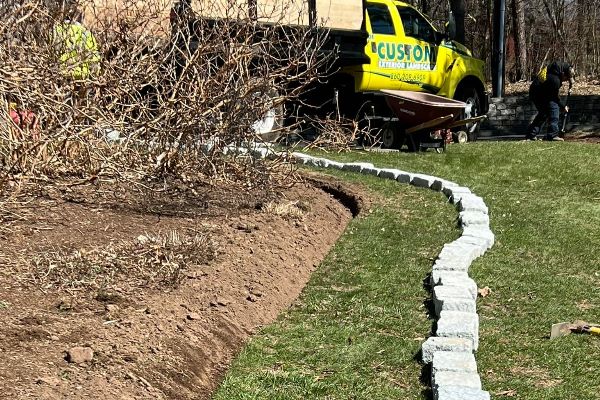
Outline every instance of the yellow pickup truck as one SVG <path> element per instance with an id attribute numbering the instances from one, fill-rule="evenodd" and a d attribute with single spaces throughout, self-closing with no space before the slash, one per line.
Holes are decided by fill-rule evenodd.
<path id="1" fill-rule="evenodd" d="M 366 0 L 364 26 L 368 34 L 368 39 L 364 51 L 370 59 L 369 63 L 345 67 L 339 74 L 347 74 L 353 83 L 355 93 L 368 93 L 384 89 L 421 91 L 466 102 L 465 117 L 472 117 L 484 114 L 488 111 L 488 97 L 484 84 L 484 62 L 474 58 L 466 47 L 452 40 L 449 34 L 439 32 L 424 15 L 407 3 L 391 0 Z M 469 141 L 475 139 L 479 128 L 478 124 L 471 124 L 466 127 Z"/>
<path id="2" fill-rule="evenodd" d="M 321 104 L 322 109 L 326 103 L 322 99 L 333 98 L 337 110 L 346 116 L 359 120 L 366 117 L 373 121 L 381 121 L 394 117 L 381 94 L 381 90 L 403 90 L 424 92 L 467 103 L 463 117 L 467 119 L 485 114 L 488 110 L 489 96 L 485 89 L 484 62 L 473 57 L 471 51 L 461 44 L 453 40 L 453 21 L 448 22 L 448 32 L 439 32 L 426 16 L 407 3 L 394 0 L 317 0 L 316 21 L 320 4 L 322 9 L 331 9 L 320 3 L 345 3 L 345 14 L 328 14 L 326 20 L 330 38 L 324 47 L 337 52 L 337 72 L 310 92 L 304 102 L 310 104 Z M 462 134 L 461 140 L 476 140 L 480 122 L 474 122 L 455 129 Z M 394 147 L 392 143 L 386 143 L 384 137 L 383 146 Z M 360 4 L 360 14 L 356 13 Z"/>
<path id="3" fill-rule="evenodd" d="M 351 118 L 362 119 L 366 116 L 372 120 L 389 118 L 391 113 L 379 91 L 387 89 L 418 91 L 463 101 L 467 104 L 464 117 L 474 117 L 487 113 L 488 97 L 484 84 L 484 62 L 474 58 L 467 48 L 453 40 L 452 29 L 447 32 L 439 32 L 425 16 L 409 4 L 394 0 L 151 0 L 160 5 L 156 25 L 164 32 L 174 32 L 179 24 L 186 24 L 189 35 L 181 45 L 194 49 L 193 42 L 200 43 L 203 36 L 194 30 L 196 26 L 209 26 L 212 20 L 215 24 L 224 19 L 236 18 L 243 22 L 273 24 L 282 29 L 289 27 L 296 29 L 306 27 L 310 32 L 327 31 L 327 41 L 321 44 L 321 53 L 336 57 L 333 68 L 322 74 L 330 77 L 308 91 L 300 103 L 316 105 L 319 115 L 326 115 L 328 106 Z M 95 10 L 112 10 L 112 14 L 123 15 L 125 0 L 87 0 L 92 2 Z M 259 125 L 261 133 L 267 133 L 284 122 L 273 117 L 276 113 L 269 113 Z M 478 123 L 472 123 L 462 129 L 470 141 L 477 138 Z M 311 112 L 311 107 L 292 112 L 296 116 Z M 132 0 L 135 4 L 144 2 L 140 0 Z M 204 20 L 202 24 L 195 24 L 200 19 Z"/>

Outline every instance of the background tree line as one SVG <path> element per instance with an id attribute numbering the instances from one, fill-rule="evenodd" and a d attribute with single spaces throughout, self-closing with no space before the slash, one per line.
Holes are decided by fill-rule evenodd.
<path id="1" fill-rule="evenodd" d="M 505 20 L 506 40 L 506 80 L 511 83 L 520 80 L 529 80 L 545 62 L 558 59 L 568 61 L 574 64 L 580 79 L 594 79 L 600 77 L 600 0 L 506 0 Z M 465 43 L 473 52 L 475 56 L 486 61 L 487 77 L 491 78 L 494 0 L 414 0 L 413 4 L 429 15 L 438 27 L 442 28 L 447 20 L 449 7 L 459 11 L 456 17 L 460 18 L 460 10 L 464 10 Z"/>

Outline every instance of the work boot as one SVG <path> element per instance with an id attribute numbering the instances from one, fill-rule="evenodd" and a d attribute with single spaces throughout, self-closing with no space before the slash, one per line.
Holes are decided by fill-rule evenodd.
<path id="1" fill-rule="evenodd" d="M 531 135 L 527 134 L 525 140 L 528 141 L 535 141 L 539 140 L 536 135 Z"/>
<path id="2" fill-rule="evenodd" d="M 551 140 L 554 141 L 564 141 L 564 139 L 558 136 L 553 137 Z"/>

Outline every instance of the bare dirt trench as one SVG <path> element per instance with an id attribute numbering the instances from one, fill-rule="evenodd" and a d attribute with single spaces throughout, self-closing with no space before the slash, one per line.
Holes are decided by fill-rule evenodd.
<path id="1" fill-rule="evenodd" d="M 367 200 L 359 189 L 309 177 L 306 182 L 285 190 L 275 199 L 236 197 L 235 192 L 207 195 L 204 203 L 187 207 L 181 201 L 175 210 L 167 199 L 138 199 L 114 189 L 109 200 L 75 192 L 43 195 L 32 200 L 25 209 L 18 209 L 22 218 L 0 232 L 0 399 L 207 399 L 216 388 L 233 358 L 256 329 L 271 322 L 296 299 L 313 271 Z M 148 275 L 139 264 L 140 259 L 164 269 L 166 258 L 174 256 L 157 237 L 166 232 L 174 232 L 182 251 L 205 245 L 207 253 L 214 252 L 214 258 L 177 272 L 181 284 L 164 285 L 165 276 L 171 279 L 174 270 L 166 270 L 165 275 Z M 192 263 L 197 260 L 188 253 L 184 259 Z M 113 198 L 115 193 L 123 194 L 116 202 Z M 91 273 L 99 265 L 105 269 Z"/>

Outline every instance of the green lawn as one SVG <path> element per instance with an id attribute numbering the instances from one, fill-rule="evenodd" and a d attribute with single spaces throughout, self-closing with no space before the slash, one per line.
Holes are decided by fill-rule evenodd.
<path id="1" fill-rule="evenodd" d="M 390 167 L 439 176 L 467 186 L 484 199 L 490 208 L 491 226 L 498 240 L 492 250 L 473 264 L 471 275 L 481 287 L 489 286 L 493 293 L 477 302 L 481 326 L 480 348 L 476 356 L 484 387 L 496 398 L 537 399 L 600 399 L 600 337 L 573 335 L 552 341 L 548 340 L 551 323 L 581 319 L 600 323 L 600 146 L 587 144 L 531 142 L 482 142 L 465 145 L 451 145 L 447 152 L 374 154 L 370 153 L 318 154 L 339 161 L 367 161 L 381 167 Z M 428 388 L 420 382 L 421 366 L 414 358 L 423 339 L 431 332 L 425 301 L 429 294 L 422 284 L 441 245 L 458 237 L 454 210 L 439 193 L 349 173 L 326 171 L 343 179 L 364 184 L 378 200 L 371 211 L 354 220 L 308 284 L 297 304 L 254 338 L 237 359 L 215 399 L 424 399 Z"/>

